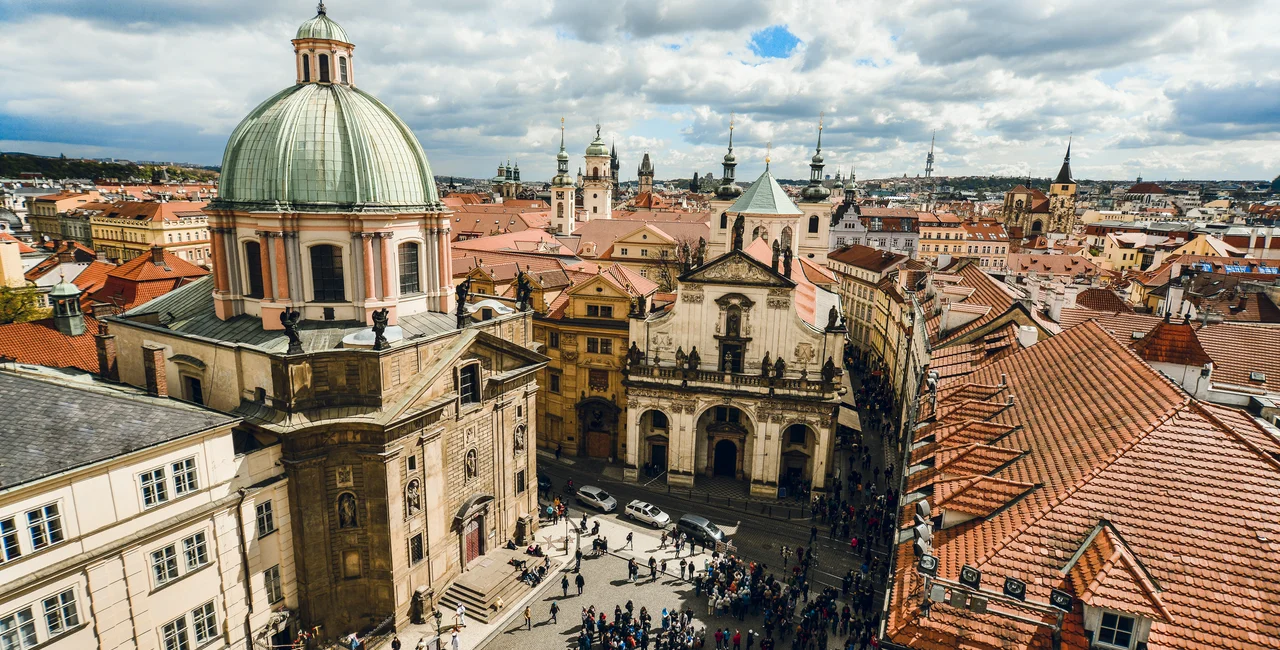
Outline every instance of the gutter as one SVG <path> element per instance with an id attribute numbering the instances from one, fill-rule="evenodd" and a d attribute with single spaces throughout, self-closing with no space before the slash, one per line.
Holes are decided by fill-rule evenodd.
<path id="1" fill-rule="evenodd" d="M 245 593 L 246 611 L 244 621 L 244 630 L 246 650 L 253 650 L 252 631 L 250 620 L 253 610 L 250 581 L 248 555 L 246 546 L 243 516 L 243 505 L 248 495 L 248 489 L 242 487 L 237 491 L 239 498 L 235 511 L 237 526 L 237 541 L 242 565 L 243 583 Z"/>

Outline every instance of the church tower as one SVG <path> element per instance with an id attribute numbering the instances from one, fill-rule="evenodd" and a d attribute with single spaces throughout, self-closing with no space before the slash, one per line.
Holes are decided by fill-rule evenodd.
<path id="1" fill-rule="evenodd" d="M 560 150 L 556 157 L 557 163 L 557 173 L 551 181 L 552 233 L 568 235 L 573 233 L 575 223 L 575 203 L 574 180 L 570 177 L 568 169 L 569 159 L 565 146 L 564 121 L 562 117 L 561 124 L 561 139 Z"/>
<path id="2" fill-rule="evenodd" d="M 610 151 L 600 137 L 600 125 L 596 124 L 596 138 L 587 147 L 585 153 L 586 173 L 583 183 L 583 205 L 585 210 L 584 221 L 595 219 L 612 219 L 612 199 L 614 184 Z"/>
<path id="3" fill-rule="evenodd" d="M 733 141 L 734 119 L 730 117 L 728 150 L 723 159 L 723 175 L 720 185 L 714 189 L 715 197 L 709 202 L 712 209 L 710 251 L 728 251 L 732 221 L 725 212 L 742 193 L 742 188 L 735 183 L 736 157 L 733 151 Z"/>
<path id="4" fill-rule="evenodd" d="M 640 193 L 652 193 L 653 187 L 654 169 L 647 151 L 643 155 L 642 160 L 637 172 L 638 176 Z"/>
<path id="5" fill-rule="evenodd" d="M 1058 233 L 1071 234 L 1076 224 L 1076 203 L 1077 185 L 1072 177 L 1070 166 L 1070 149 L 1071 145 L 1070 140 L 1060 171 L 1050 187 L 1049 218 L 1048 231 Z"/>
<path id="6" fill-rule="evenodd" d="M 791 238 L 794 253 L 815 261 L 820 264 L 825 264 L 827 251 L 829 247 L 829 228 L 833 206 L 830 200 L 831 190 L 824 186 L 823 172 L 825 164 L 821 151 L 821 139 L 824 126 L 820 115 L 816 150 L 811 160 L 809 185 L 801 190 L 801 200 L 797 207 L 805 214 L 799 218 L 794 231 L 799 235 Z"/>

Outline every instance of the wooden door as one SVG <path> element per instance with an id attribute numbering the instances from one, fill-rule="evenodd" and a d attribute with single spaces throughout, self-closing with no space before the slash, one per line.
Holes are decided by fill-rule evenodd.
<path id="1" fill-rule="evenodd" d="M 465 559 L 464 564 L 469 563 L 481 555 L 481 534 L 479 522 L 473 519 L 466 527 L 464 531 L 465 549 Z"/>

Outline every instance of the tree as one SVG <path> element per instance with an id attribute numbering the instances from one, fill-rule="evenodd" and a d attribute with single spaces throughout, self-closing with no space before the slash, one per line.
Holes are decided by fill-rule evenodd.
<path id="1" fill-rule="evenodd" d="M 29 288 L 0 287 L 0 324 L 7 324 L 31 320 L 40 313 L 36 290 Z"/>
<path id="2" fill-rule="evenodd" d="M 658 251 L 657 260 L 651 268 L 648 277 L 659 285 L 660 289 L 664 291 L 674 291 L 677 284 L 677 278 L 691 267 L 696 260 L 699 243 L 697 239 L 681 238 L 676 238 L 672 246 Z"/>

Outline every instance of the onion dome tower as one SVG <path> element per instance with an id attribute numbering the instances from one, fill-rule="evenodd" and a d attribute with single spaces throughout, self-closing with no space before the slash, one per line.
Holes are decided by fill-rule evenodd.
<path id="1" fill-rule="evenodd" d="M 224 321 L 245 314 L 260 317 L 264 329 L 283 329 L 283 315 L 296 311 L 301 319 L 372 322 L 372 312 L 387 307 L 392 325 L 399 316 L 428 311 L 451 311 L 453 297 L 448 211 L 441 202 L 427 157 L 412 130 L 388 107 L 355 85 L 354 47 L 344 29 L 331 19 L 322 2 L 314 17 L 301 24 L 293 41 L 295 82 L 254 108 L 234 130 L 225 148 L 218 197 L 208 208 L 214 262 L 216 314 Z"/>
<path id="2" fill-rule="evenodd" d="M 803 202 L 815 203 L 827 200 L 832 192 L 824 186 L 823 181 L 824 158 L 821 153 L 821 140 L 823 128 L 823 118 L 820 117 L 816 150 L 810 165 L 811 172 L 809 184 L 800 192 Z"/>
<path id="3" fill-rule="evenodd" d="M 729 127 L 729 139 L 727 152 L 723 158 L 723 176 L 721 184 L 715 190 L 715 194 L 718 199 L 726 201 L 732 201 L 742 194 L 742 188 L 735 183 L 736 157 L 733 152 L 733 139 L 734 121 L 732 115 Z"/>
<path id="4" fill-rule="evenodd" d="M 575 181 L 569 174 L 569 157 L 565 145 L 565 134 L 564 119 L 561 117 L 561 140 L 559 152 L 556 157 L 557 165 L 557 172 L 551 181 L 552 227 L 556 234 L 572 234 L 575 224 Z"/>

